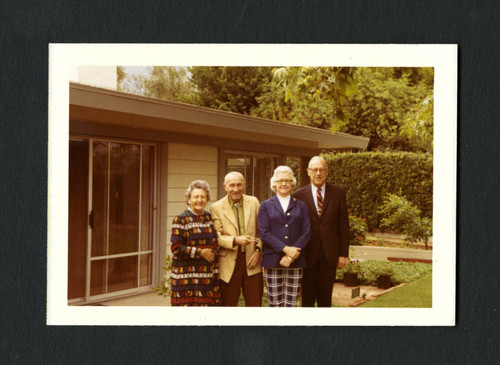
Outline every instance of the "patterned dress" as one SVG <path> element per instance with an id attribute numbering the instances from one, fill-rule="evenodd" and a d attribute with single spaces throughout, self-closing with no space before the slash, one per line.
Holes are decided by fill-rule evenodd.
<path id="1" fill-rule="evenodd" d="M 201 257 L 201 250 L 207 248 L 214 250 L 218 247 L 217 235 L 210 213 L 205 211 L 199 216 L 190 211 L 186 210 L 173 219 L 171 239 L 173 257 L 171 279 L 171 306 L 208 306 L 221 305 L 221 295 L 219 281 L 219 269 L 216 255 L 214 263 L 210 263 Z"/>

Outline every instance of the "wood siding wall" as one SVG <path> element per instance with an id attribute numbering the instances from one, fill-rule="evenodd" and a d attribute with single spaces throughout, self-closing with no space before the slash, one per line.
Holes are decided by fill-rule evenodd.
<path id="1" fill-rule="evenodd" d="M 218 156 L 218 147 L 204 146 L 174 143 L 168 143 L 168 170 L 167 195 L 167 251 L 170 255 L 170 241 L 172 221 L 175 216 L 187 208 L 185 196 L 186 189 L 191 182 L 198 179 L 206 180 L 209 184 L 211 188 L 210 199 L 207 210 L 213 202 L 217 200 Z"/>

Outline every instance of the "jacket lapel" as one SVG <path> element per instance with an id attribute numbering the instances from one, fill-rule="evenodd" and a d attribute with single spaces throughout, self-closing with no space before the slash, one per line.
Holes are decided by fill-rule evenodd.
<path id="1" fill-rule="evenodd" d="M 292 193 L 291 197 L 287 210 L 287 212 L 291 210 L 295 207 L 296 203 L 296 199 L 293 195 Z"/>
<path id="2" fill-rule="evenodd" d="M 235 228 L 237 233 L 238 231 L 239 233 L 239 229 L 235 215 L 228 200 L 227 195 L 223 202 L 222 206 L 223 210 L 222 212 L 224 215 Z"/>
<path id="3" fill-rule="evenodd" d="M 318 213 L 314 202 L 312 189 L 311 184 L 309 184 L 306 189 L 306 198 L 305 202 L 310 212 L 314 212 L 314 217 L 315 215 L 316 219 L 319 219 Z"/>
<path id="4" fill-rule="evenodd" d="M 333 192 L 329 185 L 325 183 L 325 193 L 323 199 L 324 201 L 323 212 L 325 212 L 328 205 L 332 203 L 333 199 Z"/>
<path id="5" fill-rule="evenodd" d="M 283 218 L 285 217 L 285 213 L 284 213 L 280 203 L 279 200 L 275 194 L 271 199 L 272 204 L 275 209 L 281 214 Z"/>
<path id="6" fill-rule="evenodd" d="M 251 214 L 251 208 L 250 199 L 245 195 L 242 196 L 243 202 L 243 208 L 245 223 L 244 228 L 245 226 L 245 233 L 248 227 L 249 221 Z"/>

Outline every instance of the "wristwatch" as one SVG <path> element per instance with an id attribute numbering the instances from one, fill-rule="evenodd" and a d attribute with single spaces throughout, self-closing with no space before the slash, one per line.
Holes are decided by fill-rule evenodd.
<path id="1" fill-rule="evenodd" d="M 261 252 L 261 248 L 259 246 L 255 246 L 255 251 L 260 252 Z"/>

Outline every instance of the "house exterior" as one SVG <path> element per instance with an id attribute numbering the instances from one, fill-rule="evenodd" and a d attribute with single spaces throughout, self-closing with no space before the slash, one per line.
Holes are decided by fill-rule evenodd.
<path id="1" fill-rule="evenodd" d="M 284 164 L 292 166 L 297 173 L 301 185 L 308 183 L 306 170 L 308 159 L 324 150 L 364 150 L 369 142 L 366 138 L 257 118 L 180 103 L 165 101 L 77 83 L 70 83 L 69 148 L 69 189 L 68 304 L 96 303 L 117 296 L 132 295 L 151 290 L 161 282 L 163 259 L 170 251 L 170 232 L 173 217 L 186 208 L 185 193 L 188 184 L 195 179 L 204 179 L 211 185 L 211 203 L 224 196 L 223 179 L 227 172 L 237 170 L 246 177 L 246 193 L 257 196 L 261 201 L 271 197 L 269 181 L 275 167 Z"/>

